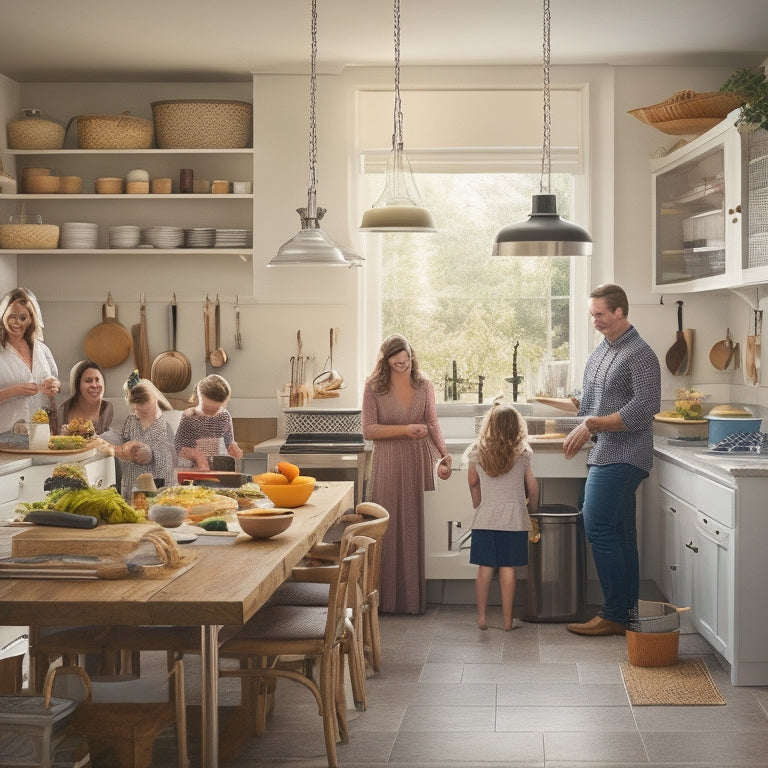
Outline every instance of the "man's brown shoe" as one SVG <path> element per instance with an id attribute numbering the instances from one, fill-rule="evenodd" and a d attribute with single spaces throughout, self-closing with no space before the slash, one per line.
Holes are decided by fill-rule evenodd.
<path id="1" fill-rule="evenodd" d="M 574 633 L 587 636 L 625 635 L 626 631 L 626 626 L 597 615 L 589 621 L 585 623 L 571 624 L 566 625 L 567 630 Z"/>

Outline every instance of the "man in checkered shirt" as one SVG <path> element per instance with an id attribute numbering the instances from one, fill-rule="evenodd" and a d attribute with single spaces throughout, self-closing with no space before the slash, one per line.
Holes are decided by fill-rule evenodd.
<path id="1" fill-rule="evenodd" d="M 653 455 L 653 416 L 660 411 L 661 387 L 660 366 L 656 355 L 628 320 L 629 307 L 626 294 L 619 285 L 605 284 L 593 289 L 589 299 L 589 310 L 595 329 L 605 337 L 590 356 L 585 368 L 579 414 L 586 417 L 565 439 L 563 448 L 566 459 L 574 457 L 589 439 L 595 441 L 587 460 L 589 469 L 585 485 L 582 508 L 586 535 L 590 543 L 605 602 L 597 615 L 587 623 L 567 624 L 568 631 L 589 636 L 623 634 L 636 612 L 639 593 L 639 560 L 637 544 L 635 491 L 651 470 Z"/>

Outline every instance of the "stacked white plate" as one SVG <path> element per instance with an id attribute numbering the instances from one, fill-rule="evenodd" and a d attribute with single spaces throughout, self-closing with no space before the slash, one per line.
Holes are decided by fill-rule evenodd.
<path id="1" fill-rule="evenodd" d="M 214 246 L 216 232 L 215 228 L 197 227 L 185 229 L 185 246 L 191 248 L 209 248 Z"/>
<path id="2" fill-rule="evenodd" d="M 250 247 L 252 240 L 252 234 L 251 230 L 245 229 L 220 229 L 216 228 L 215 243 L 214 247 L 221 248 L 244 247 Z"/>
<path id="3" fill-rule="evenodd" d="M 61 224 L 60 232 L 59 247 L 65 249 L 96 249 L 98 237 L 98 223 L 70 222 L 65 222 Z"/>
<path id="4" fill-rule="evenodd" d="M 144 237 L 146 242 L 156 248 L 170 249 L 182 247 L 184 243 L 184 232 L 183 228 L 166 226 L 154 226 L 144 231 Z"/>
<path id="5" fill-rule="evenodd" d="M 110 248 L 134 248 L 138 246 L 140 241 L 141 233 L 140 227 L 131 225 L 119 225 L 109 227 L 109 244 Z"/>

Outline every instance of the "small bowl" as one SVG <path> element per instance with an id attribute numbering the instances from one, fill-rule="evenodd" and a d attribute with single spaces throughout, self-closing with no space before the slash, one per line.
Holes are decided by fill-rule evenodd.
<path id="1" fill-rule="evenodd" d="M 58 178 L 60 183 L 59 188 L 59 192 L 65 194 L 81 194 L 83 187 L 83 179 L 79 176 L 62 176 Z"/>
<path id="2" fill-rule="evenodd" d="M 94 183 L 95 192 L 99 194 L 123 194 L 123 179 L 116 177 L 102 177 L 96 179 Z"/>
<path id="3" fill-rule="evenodd" d="M 180 506 L 156 504 L 150 507 L 148 511 L 148 518 L 165 528 L 175 528 L 182 524 L 187 518 L 187 510 Z"/>
<path id="4" fill-rule="evenodd" d="M 292 524 L 294 517 L 294 511 L 289 509 L 271 510 L 264 510 L 265 514 L 243 513 L 237 513 L 237 519 L 242 531 L 252 538 L 257 539 L 268 539 L 285 531 Z M 273 514 L 266 514 L 268 512 Z"/>
<path id="5" fill-rule="evenodd" d="M 24 177 L 23 182 L 24 192 L 31 194 L 52 194 L 59 193 L 60 189 L 60 177 L 52 175 L 34 175 Z"/>
<path id="6" fill-rule="evenodd" d="M 289 484 L 272 485 L 264 483 L 259 483 L 260 488 L 276 507 L 295 508 L 303 505 L 308 501 L 314 489 L 315 478 L 306 477 L 303 481 L 298 478 Z"/>
<path id="7" fill-rule="evenodd" d="M 128 194 L 149 194 L 150 188 L 150 181 L 138 181 L 128 180 L 125 185 L 125 192 Z"/>

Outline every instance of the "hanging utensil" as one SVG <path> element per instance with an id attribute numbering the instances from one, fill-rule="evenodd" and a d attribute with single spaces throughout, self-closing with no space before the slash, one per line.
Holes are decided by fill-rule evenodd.
<path id="1" fill-rule="evenodd" d="M 720 340 L 713 345 L 710 351 L 709 356 L 710 361 L 714 368 L 721 371 L 726 370 L 733 358 L 735 350 L 730 328 L 727 328 L 726 338 Z"/>
<path id="2" fill-rule="evenodd" d="M 744 370 L 746 383 L 756 387 L 758 381 L 758 368 L 757 359 L 759 354 L 758 327 L 758 318 L 759 310 L 755 309 L 753 310 L 752 326 L 754 332 L 747 336 L 746 345 L 746 357 Z"/>
<path id="3" fill-rule="evenodd" d="M 683 373 L 688 362 L 688 347 L 683 329 L 682 311 L 683 301 L 677 300 L 677 319 L 678 328 L 675 342 L 669 349 L 666 354 L 666 364 L 669 371 L 674 375 L 679 375 Z"/>
<path id="4" fill-rule="evenodd" d="M 206 295 L 203 307 L 204 329 L 204 345 L 206 372 L 207 375 L 212 372 L 212 368 L 210 364 L 211 344 L 211 321 L 210 314 L 211 302 L 208 295 Z"/>
<path id="5" fill-rule="evenodd" d="M 236 296 L 235 307 L 234 305 L 235 325 L 235 331 L 234 340 L 235 348 L 239 350 L 242 349 L 242 339 L 240 327 L 240 319 L 239 296 Z"/>
<path id="6" fill-rule="evenodd" d="M 210 352 L 209 359 L 210 364 L 216 368 L 222 367 L 226 363 L 228 359 L 226 352 L 221 346 L 220 339 L 220 303 L 218 293 L 214 305 L 214 338 L 215 348 Z"/>
<path id="7" fill-rule="evenodd" d="M 135 347 L 135 362 L 141 378 L 149 379 L 151 370 L 150 354 L 147 339 L 146 308 L 145 295 L 142 291 L 140 295 L 140 320 L 139 324 L 132 327 L 132 335 Z"/>
<path id="8" fill-rule="evenodd" d="M 331 328 L 330 332 L 328 369 L 316 376 L 313 381 L 315 396 L 322 397 L 339 397 L 338 390 L 343 386 L 343 378 L 340 373 L 333 368 L 333 349 L 337 334 L 337 329 Z"/>
<path id="9" fill-rule="evenodd" d="M 83 343 L 83 348 L 86 358 L 98 363 L 103 368 L 114 367 L 126 360 L 130 353 L 132 345 L 131 333 L 117 320 L 116 306 L 112 298 L 111 292 L 108 292 L 107 302 L 102 305 L 102 322 L 87 333 Z"/>
<path id="10" fill-rule="evenodd" d="M 151 365 L 150 379 L 161 392 L 172 393 L 179 392 L 185 389 L 190 383 L 192 370 L 190 361 L 181 353 L 176 350 L 177 328 L 177 311 L 176 296 L 174 292 L 170 305 L 170 349 L 157 356 Z"/>

